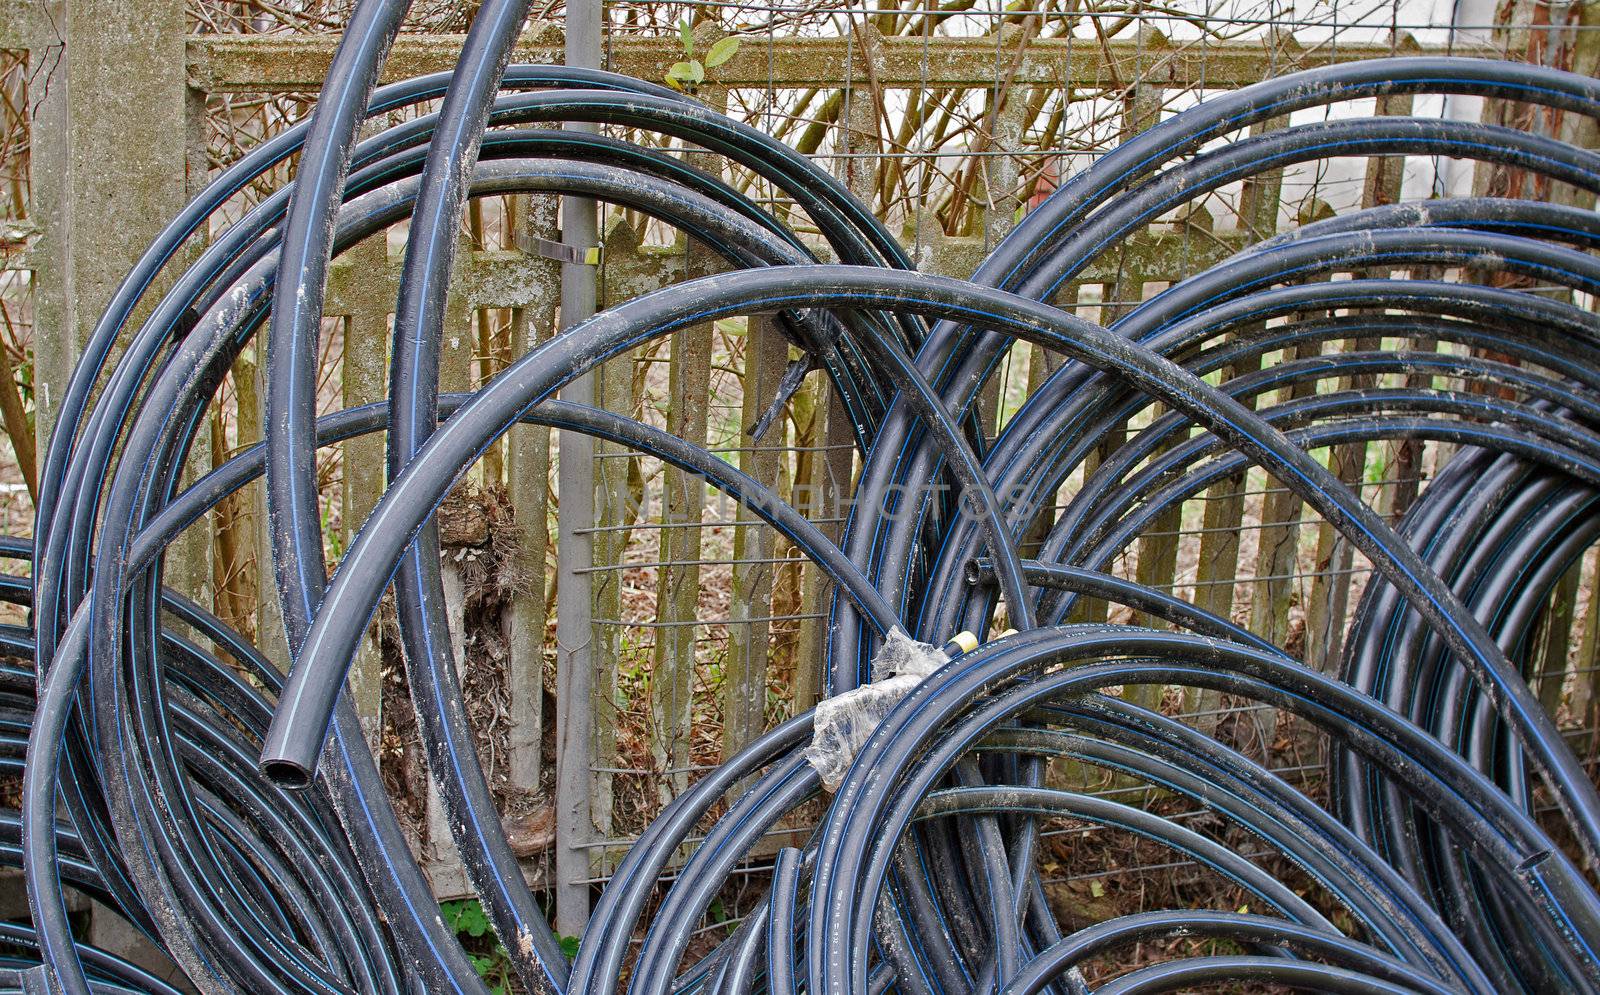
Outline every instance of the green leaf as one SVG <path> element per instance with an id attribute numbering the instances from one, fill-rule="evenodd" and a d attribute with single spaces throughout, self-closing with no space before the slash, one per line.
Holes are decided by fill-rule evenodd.
<path id="1" fill-rule="evenodd" d="M 704 62 L 707 69 L 715 68 L 729 61 L 738 51 L 740 40 L 735 36 L 721 38 L 711 46 L 707 53 Z"/>
<path id="2" fill-rule="evenodd" d="M 579 938 L 576 936 L 566 936 L 564 935 L 559 937 L 559 943 L 561 951 L 568 959 L 572 959 L 576 957 L 579 949 Z"/>
<path id="3" fill-rule="evenodd" d="M 692 56 L 694 52 L 694 44 L 692 22 L 691 17 L 686 15 L 680 20 L 679 33 L 685 53 Z"/>
<path id="4" fill-rule="evenodd" d="M 676 84 L 680 91 L 687 85 L 693 85 L 700 82 L 706 78 L 706 68 L 697 62 L 674 62 L 671 69 L 667 70 L 667 82 Z"/>
<path id="5" fill-rule="evenodd" d="M 441 903 L 440 909 L 442 918 L 452 931 L 476 938 L 481 937 L 490 931 L 491 926 L 481 905 L 475 898 Z"/>
<path id="6" fill-rule="evenodd" d="M 1091 881 L 1090 884 L 1091 895 L 1096 898 L 1104 897 L 1105 893 L 1105 889 L 1102 883 L 1098 881 Z"/>

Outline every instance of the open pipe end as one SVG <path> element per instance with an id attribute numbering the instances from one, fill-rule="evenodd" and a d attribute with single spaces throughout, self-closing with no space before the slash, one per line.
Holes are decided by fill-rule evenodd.
<path id="1" fill-rule="evenodd" d="M 968 560 L 964 568 L 964 576 L 967 584 L 975 586 L 992 582 L 994 576 L 991 563 L 987 558 L 980 557 Z"/>
<path id="2" fill-rule="evenodd" d="M 279 758 L 263 758 L 258 767 L 269 780 L 282 787 L 294 790 L 303 790 L 310 786 L 314 778 L 314 770 L 296 761 Z"/>

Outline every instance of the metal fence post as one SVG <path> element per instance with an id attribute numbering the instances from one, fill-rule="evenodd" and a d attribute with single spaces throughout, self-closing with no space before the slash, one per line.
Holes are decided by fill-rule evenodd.
<path id="1" fill-rule="evenodd" d="M 557 711 L 558 733 L 556 789 L 556 926 L 563 935 L 580 935 L 589 915 L 590 840 L 592 833 L 591 803 L 594 669 L 590 573 L 592 554 L 590 530 L 594 520 L 595 494 L 592 438 L 579 433 L 559 433 L 557 587 Z M 568 6 L 566 17 L 566 63 L 596 69 L 601 62 L 603 3 L 596 1 Z M 596 296 L 596 268 L 588 264 L 563 263 L 560 325 L 564 329 L 593 315 Z M 562 202 L 563 242 L 583 250 L 597 245 L 598 236 L 595 202 L 569 197 Z M 593 373 L 581 377 L 561 392 L 564 399 L 583 404 L 594 404 Z M 592 126 L 568 124 L 567 128 L 594 130 Z"/>

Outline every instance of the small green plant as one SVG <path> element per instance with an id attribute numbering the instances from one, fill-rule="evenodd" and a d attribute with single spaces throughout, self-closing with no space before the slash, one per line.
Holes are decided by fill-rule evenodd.
<path id="1" fill-rule="evenodd" d="M 712 44 L 702 59 L 696 57 L 692 20 L 686 15 L 679 23 L 679 35 L 683 49 L 684 59 L 673 64 L 666 73 L 664 81 L 678 91 L 694 94 L 707 78 L 707 72 L 720 66 L 730 60 L 739 49 L 739 38 L 731 36 L 722 38 Z"/>
<path id="2" fill-rule="evenodd" d="M 464 899 L 441 903 L 441 913 L 445 922 L 455 933 L 476 939 L 492 932 L 492 927 L 478 899 Z"/>
<path id="3" fill-rule="evenodd" d="M 493 995 L 510 995 L 510 961 L 508 953 L 497 937 L 480 903 L 476 898 L 443 902 L 440 906 L 441 916 L 446 925 L 461 939 L 470 962 Z"/>
<path id="4" fill-rule="evenodd" d="M 712 922 L 719 925 L 728 923 L 732 917 L 726 908 L 721 897 L 713 899 L 708 908 L 707 913 Z"/>

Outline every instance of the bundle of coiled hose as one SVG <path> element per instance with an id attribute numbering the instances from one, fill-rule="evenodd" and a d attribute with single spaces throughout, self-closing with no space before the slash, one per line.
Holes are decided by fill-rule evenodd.
<path id="1" fill-rule="evenodd" d="M 66 392 L 42 468 L 35 538 L 0 550 L 32 567 L 0 582 L 5 597 L 30 607 L 31 627 L 0 627 L 4 655 L 35 664 L 0 668 L 0 760 L 23 778 L 21 811 L 0 814 L 0 858 L 24 870 L 34 925 L 0 925 L 0 942 L 26 955 L 0 966 L 0 991 L 171 992 L 176 988 L 74 937 L 63 889 L 89 893 L 165 950 L 200 992 L 486 992 L 412 857 L 343 684 L 367 624 L 392 584 L 423 749 L 467 873 L 524 992 L 1145 993 L 1233 983 L 1340 992 L 1600 991 L 1600 794 L 1524 672 L 1541 604 L 1600 534 L 1600 324 L 1586 304 L 1600 291 L 1600 219 L 1555 203 L 1474 196 L 1350 212 L 1260 243 L 1147 299 L 1107 328 L 1053 305 L 1055 291 L 1153 220 L 1241 178 L 1329 156 L 1441 156 L 1505 164 L 1596 195 L 1600 155 L 1547 137 L 1482 124 L 1404 117 L 1332 119 L 1213 142 L 1310 107 L 1402 94 L 1470 94 L 1600 118 L 1600 81 L 1541 67 L 1462 58 L 1399 58 L 1307 70 L 1203 101 L 1105 154 L 1023 218 L 967 281 L 922 275 L 882 224 L 827 173 L 782 144 L 664 87 L 597 71 L 507 64 L 527 0 L 485 1 L 454 72 L 375 86 L 406 3 L 358 2 L 313 114 L 226 168 L 145 253 L 99 321 Z M 835 584 L 820 670 L 829 700 L 771 730 L 675 798 L 626 853 L 569 961 L 511 852 L 476 755 L 444 615 L 434 510 L 487 446 L 520 421 L 596 436 L 699 476 L 775 528 Z M 624 415 L 557 400 L 561 387 L 623 351 L 692 323 L 769 313 L 845 403 L 863 460 L 847 528 L 837 544 L 770 490 L 707 450 Z M 471 197 L 533 192 L 593 197 L 686 231 L 727 261 L 727 272 L 637 297 L 560 332 L 471 394 L 439 393 L 440 340 L 462 205 Z M 1333 672 L 1318 672 L 1224 616 L 1113 574 L 1115 560 L 1184 501 L 1258 466 L 1290 490 L 1373 565 Z M 1063 818 L 1121 829 L 1201 865 L 1249 896 L 1248 910 L 1157 909 L 1065 931 L 1040 884 L 1041 823 Z M 162 552 L 188 526 L 257 477 L 265 477 L 278 600 L 293 664 L 287 675 L 214 614 L 162 586 Z M 386 402 L 316 417 L 316 366 L 329 259 L 399 222 L 409 222 Z M 1297 715 L 1333 743 L 1326 809 L 1251 758 L 1175 719 L 1102 691 L 1139 684 L 1208 689 Z M 330 577 L 323 555 L 315 451 L 373 431 L 387 433 L 390 484 Z M 1312 451 L 1394 439 L 1450 443 L 1453 454 L 1397 525 L 1374 512 Z M 179 478 L 207 407 L 244 348 L 265 354 L 266 439 L 185 488 Z M 779 851 L 766 900 L 711 951 L 690 953 L 690 939 L 724 884 L 776 824 L 815 811 L 808 843 Z M 659 149 L 553 127 L 574 122 L 617 125 L 682 140 L 756 173 L 798 207 L 826 250 L 718 179 Z M 1189 799 L 1276 863 L 1152 811 L 1053 785 L 1045 770 L 1061 757 Z M 979 396 L 1018 341 L 1063 357 L 990 443 L 974 425 Z M 218 232 L 186 267 L 180 249 L 239 189 L 296 155 L 294 182 Z M 1121 972 L 1091 988 L 1085 965 L 1172 936 L 1215 942 Z M 1086 598 L 1125 605 L 1171 628 L 1069 623 Z M 1538 293 L 1432 274 L 1512 275 L 1561 292 Z M 371 132 L 387 112 L 437 100 L 438 110 Z M 1091 459 L 1109 427 L 1140 424 L 1107 459 Z M 1395 372 L 1474 388 L 1377 386 Z M 1446 351 L 1379 349 L 1392 339 L 1437 341 Z M 874 516 L 890 494 L 913 505 Z"/>

